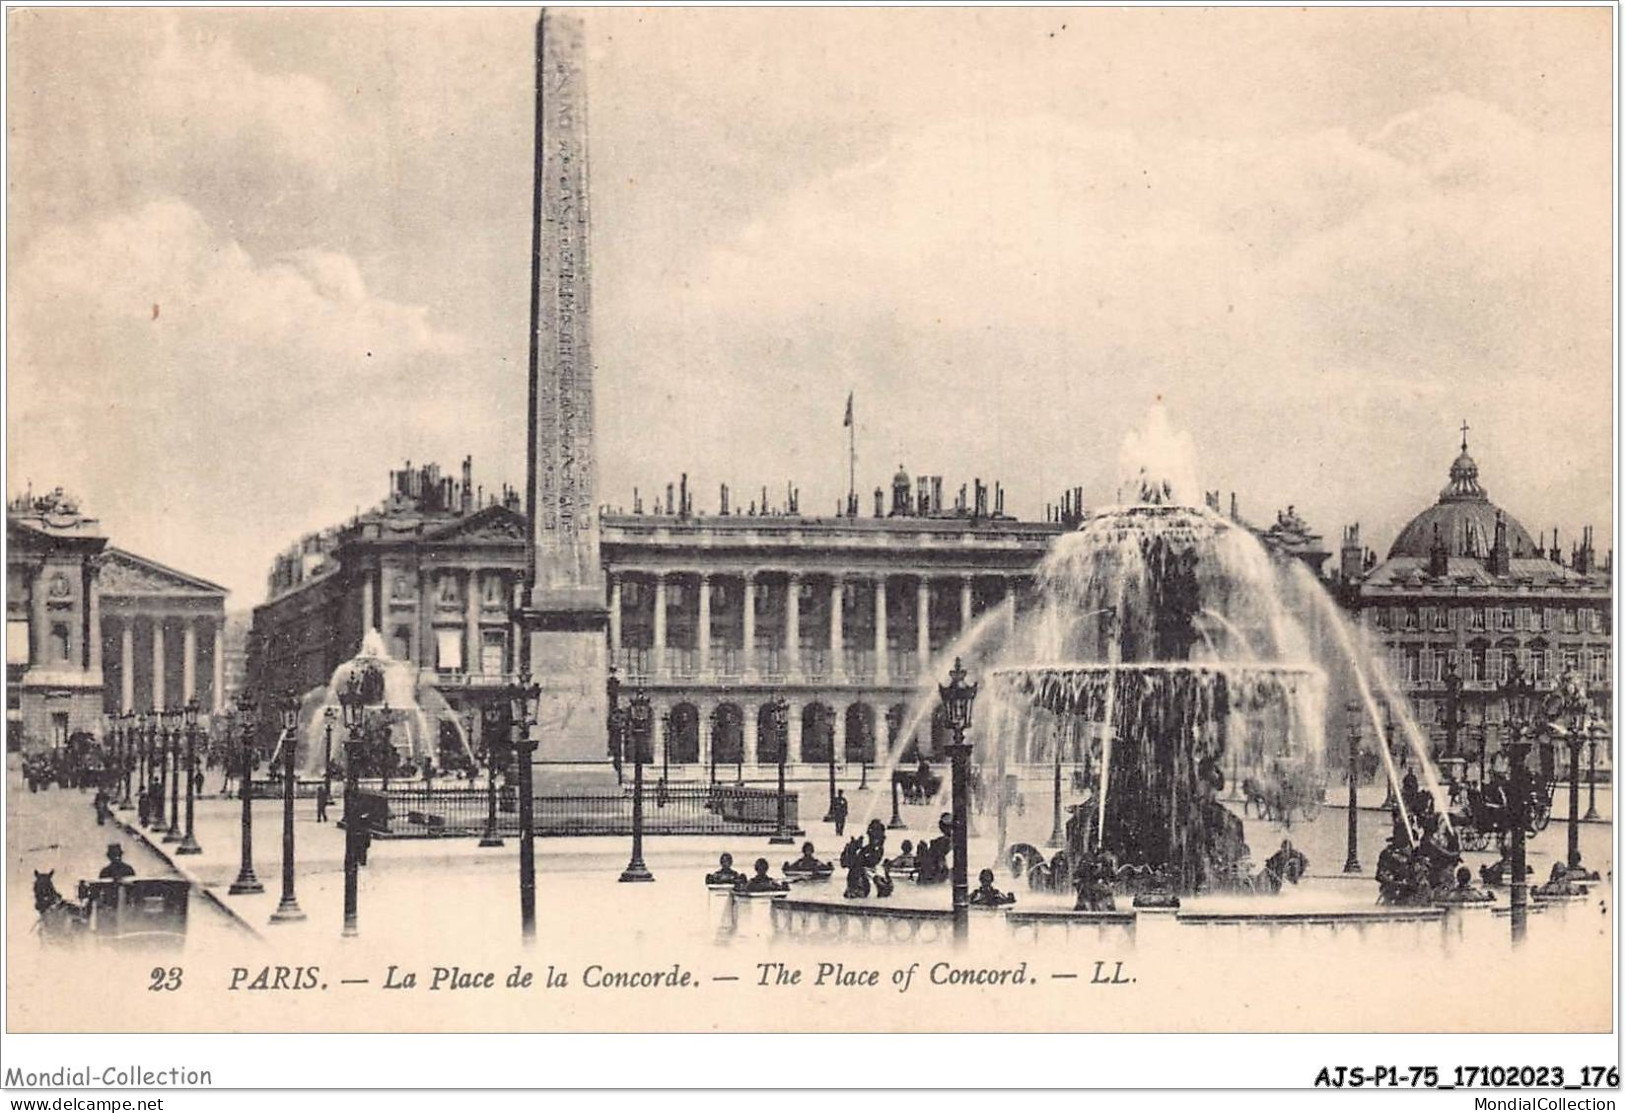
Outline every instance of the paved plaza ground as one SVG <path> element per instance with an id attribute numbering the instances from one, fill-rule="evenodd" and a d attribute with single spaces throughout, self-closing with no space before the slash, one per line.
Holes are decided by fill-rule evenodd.
<path id="1" fill-rule="evenodd" d="M 196 938 L 188 944 L 187 962 L 218 992 L 240 968 L 319 966 L 324 983 L 358 993 L 377 989 L 396 971 L 461 966 L 507 970 L 528 955 L 577 979 L 591 962 L 607 967 L 697 965 L 705 976 L 750 978 L 756 958 L 783 957 L 786 943 L 759 929 L 754 937 L 718 942 L 718 905 L 702 884 L 726 849 L 743 869 L 758 855 L 778 866 L 799 854 L 799 847 L 769 846 L 764 836 L 650 837 L 644 845 L 654 884 L 619 884 L 630 841 L 623 837 L 544 838 L 536 841 L 538 938 L 532 949 L 521 946 L 518 915 L 517 840 L 481 849 L 474 839 L 377 839 L 359 876 L 359 938 L 342 940 L 343 831 L 316 821 L 314 800 L 296 800 L 296 895 L 305 920 L 270 923 L 281 894 L 281 801 L 254 802 L 254 864 L 264 893 L 236 896 L 227 892 L 240 867 L 240 801 L 210 793 L 195 804 L 195 831 L 204 853 L 173 858 L 174 844 L 148 849 L 135 825 L 135 812 L 117 812 L 126 833 L 95 826 L 90 794 L 50 790 L 33 796 L 12 778 L 7 853 L 12 956 L 32 956 L 40 949 L 28 933 L 30 868 L 57 868 L 69 892 L 78 876 L 94 876 L 106 841 L 119 836 L 144 876 L 178 870 L 216 898 L 258 938 L 232 930 L 216 909 L 194 900 Z M 1506 919 L 1485 910 L 1473 929 L 1486 949 L 1477 958 L 1443 953 L 1432 935 L 1391 947 L 1376 938 L 1333 951 L 1275 936 L 1201 937 L 1194 929 L 1160 935 L 1142 929 L 1137 941 L 1105 937 L 1015 946 L 991 921 L 977 920 L 984 946 L 1014 962 L 1059 955 L 1061 962 L 1088 973 L 1094 960 L 1155 962 L 1169 990 L 1195 970 L 1222 979 L 1241 997 L 1183 1018 L 1182 1024 L 1234 1023 L 1235 1016 L 1254 1017 L 1277 1009 L 1240 1000 L 1277 976 L 1281 1023 L 1298 1027 L 1336 1014 L 1337 987 L 1350 977 L 1402 976 L 1413 985 L 1430 985 L 1443 997 L 1390 1023 L 1405 1027 L 1405 1016 L 1440 1018 L 1454 986 L 1479 986 L 1473 964 L 1506 962 Z M 1386 813 L 1374 806 L 1359 811 L 1360 875 L 1345 875 L 1346 811 L 1326 806 L 1313 823 L 1278 824 L 1247 820 L 1247 838 L 1256 864 L 1289 836 L 1310 860 L 1309 879 L 1267 907 L 1299 911 L 1373 908 L 1376 894 L 1372 873 L 1389 825 Z M 1524 1011 L 1559 1026 L 1577 1005 L 1552 989 L 1551 978 L 1578 979 L 1586 1009 L 1608 1000 L 1611 911 L 1602 891 L 1581 909 L 1555 909 L 1533 918 L 1521 976 L 1553 998 L 1539 1002 L 1526 991 Z M 1025 808 L 1009 817 L 1008 840 L 1044 846 L 1052 817 L 1047 784 L 1029 783 Z M 821 816 L 828 789 L 821 782 L 795 785 L 801 791 L 807 839 L 829 860 L 840 852 L 832 827 Z M 1612 828 L 1606 821 L 1581 823 L 1581 848 L 1588 866 L 1610 873 Z M 1562 816 L 1531 843 L 1529 860 L 1540 880 L 1566 851 Z M 413 1027 L 416 997 L 398 999 L 404 1012 L 379 1014 L 377 997 L 340 1026 Z M 851 802 L 850 836 L 870 814 L 889 818 L 890 796 L 842 783 Z M 904 805 L 909 830 L 888 832 L 888 850 L 934 829 L 937 808 Z M 890 907 L 948 907 L 948 888 L 901 885 Z M 639 1003 L 638 1023 L 681 1026 L 693 1020 L 668 998 Z M 995 864 L 997 823 L 991 813 L 978 817 L 971 867 Z M 224 998 L 245 1024 L 293 1023 L 283 1005 L 246 1007 L 238 993 Z M 1018 909 L 1068 907 L 1069 896 L 1032 893 L 1000 869 L 999 884 L 1018 893 Z M 493 1020 L 462 999 L 454 1007 L 435 997 L 435 1016 L 481 1028 Z M 1139 994 L 1117 1024 L 1155 1023 L 1157 998 Z M 540 1026 L 611 1022 L 595 1002 L 584 1013 L 550 1015 Z M 796 886 L 793 898 L 841 902 L 840 882 Z M 1279 996 L 1316 986 L 1329 1015 Z M 898 948 L 890 962 L 925 958 L 942 948 Z M 1235 898 L 1194 898 L 1186 910 L 1223 909 Z M 1078 1022 L 1086 1027 L 1110 1026 L 1105 1015 Z M 1467 854 L 1474 869 L 1494 854 Z M 1250 983 L 1240 972 L 1261 963 Z"/>

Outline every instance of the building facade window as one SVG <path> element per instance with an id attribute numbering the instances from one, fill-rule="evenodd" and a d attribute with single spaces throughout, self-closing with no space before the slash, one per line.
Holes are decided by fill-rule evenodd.
<path id="1" fill-rule="evenodd" d="M 66 664 L 70 659 L 70 633 L 68 624 L 63 622 L 53 622 L 50 629 L 50 654 L 52 662 Z"/>
<path id="2" fill-rule="evenodd" d="M 1408 631 L 1414 631 L 1419 629 L 1419 614 L 1416 606 L 1405 607 L 1403 614 L 1404 629 Z"/>
<path id="3" fill-rule="evenodd" d="M 1510 631 L 1514 629 L 1515 625 L 1515 613 L 1513 608 L 1507 607 L 1497 608 L 1498 627 L 1501 631 Z"/>
<path id="4" fill-rule="evenodd" d="M 1587 624 L 1590 633 L 1599 633 L 1603 632 L 1604 624 L 1604 613 L 1599 609 L 1592 609 L 1587 612 Z"/>
<path id="5" fill-rule="evenodd" d="M 505 595 L 502 575 L 493 573 L 484 575 L 481 580 L 482 602 L 485 607 L 495 609 L 501 608 L 505 602 Z"/>
<path id="6" fill-rule="evenodd" d="M 481 653 L 481 672 L 490 675 L 505 673 L 506 644 L 507 640 L 505 632 L 500 630 L 487 630 L 482 632 Z"/>
<path id="7" fill-rule="evenodd" d="M 435 632 L 436 638 L 436 668 L 444 672 L 459 672 L 463 671 L 462 630 L 457 628 L 437 628 Z"/>
<path id="8" fill-rule="evenodd" d="M 410 626 L 396 625 L 391 636 L 390 653 L 395 659 L 403 661 L 410 661 L 411 631 Z"/>
<path id="9" fill-rule="evenodd" d="M 441 573 L 436 580 L 436 595 L 438 603 L 442 605 L 454 605 L 459 603 L 461 599 L 457 577 L 449 573 Z"/>
<path id="10" fill-rule="evenodd" d="M 1468 609 L 1468 628 L 1472 630 L 1485 630 L 1485 608 L 1481 607 L 1473 607 Z"/>
<path id="11" fill-rule="evenodd" d="M 1578 611 L 1572 608 L 1565 608 L 1562 612 L 1562 630 L 1566 633 L 1578 633 Z"/>
<path id="12" fill-rule="evenodd" d="M 1522 606 L 1517 609 L 1517 613 L 1516 628 L 1520 630 L 1527 630 L 1531 628 L 1532 624 L 1532 611 L 1530 607 Z"/>
<path id="13" fill-rule="evenodd" d="M 1609 678 L 1609 654 L 1607 649 L 1594 649 L 1591 653 L 1589 668 L 1589 680 L 1591 684 L 1596 685 L 1606 683 Z"/>
<path id="14" fill-rule="evenodd" d="M 27 665 L 30 660 L 30 627 L 27 619 L 7 619 L 7 665 Z"/>

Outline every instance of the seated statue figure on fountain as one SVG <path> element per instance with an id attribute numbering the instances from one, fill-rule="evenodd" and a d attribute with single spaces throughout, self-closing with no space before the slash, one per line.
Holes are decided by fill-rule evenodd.
<path id="1" fill-rule="evenodd" d="M 789 887 L 788 883 L 772 878 L 769 874 L 770 864 L 766 858 L 758 858 L 753 865 L 754 875 L 742 887 L 743 891 L 751 894 L 785 892 Z"/>
<path id="2" fill-rule="evenodd" d="M 969 894 L 969 902 L 973 907 L 994 908 L 1015 904 L 1017 897 L 1013 894 L 1008 894 L 994 887 L 995 875 L 993 870 L 985 868 L 978 873 L 978 888 Z"/>
<path id="3" fill-rule="evenodd" d="M 917 879 L 918 884 L 939 884 L 949 881 L 951 866 L 953 816 L 949 813 L 942 813 L 939 822 L 940 835 L 929 842 L 922 841 L 918 849 L 919 863 Z"/>
<path id="4" fill-rule="evenodd" d="M 832 864 L 826 861 L 821 861 L 816 857 L 814 844 L 809 841 L 803 844 L 801 857 L 784 865 L 783 870 L 785 876 L 796 880 L 819 879 L 828 878 L 833 872 L 834 868 Z"/>
<path id="5" fill-rule="evenodd" d="M 741 886 L 747 881 L 746 876 L 733 868 L 733 856 L 729 853 L 725 852 L 720 855 L 719 862 L 719 869 L 706 875 L 705 882 L 708 886 Z"/>

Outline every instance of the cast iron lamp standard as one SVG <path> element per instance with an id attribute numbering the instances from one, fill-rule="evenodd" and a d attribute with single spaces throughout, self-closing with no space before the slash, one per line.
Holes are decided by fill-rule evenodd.
<path id="1" fill-rule="evenodd" d="M 140 740 L 135 731 L 135 714 L 128 711 L 120 715 L 123 725 L 126 753 L 123 774 L 124 786 L 121 807 L 128 809 L 133 806 L 132 789 L 132 779 L 136 769 Z"/>
<path id="2" fill-rule="evenodd" d="M 324 732 L 323 775 L 324 799 L 329 801 L 331 797 L 332 743 L 333 728 L 338 715 L 337 710 L 330 705 L 324 709 Z"/>
<path id="3" fill-rule="evenodd" d="M 1568 751 L 1568 775 L 1567 864 L 1570 877 L 1575 880 L 1598 880 L 1597 875 L 1583 867 L 1579 841 L 1579 782 L 1582 746 L 1591 732 L 1592 722 L 1589 696 L 1583 680 L 1577 672 L 1568 669 L 1556 682 L 1552 696 L 1553 708 L 1563 727 Z"/>
<path id="4" fill-rule="evenodd" d="M 896 830 L 906 829 L 906 825 L 900 816 L 899 781 L 899 771 L 893 770 L 891 777 L 891 797 L 892 813 L 887 829 Z"/>
<path id="5" fill-rule="evenodd" d="M 282 893 L 279 906 L 269 919 L 271 923 L 299 922 L 307 918 L 299 907 L 295 892 L 295 845 L 294 822 L 295 764 L 297 746 L 299 703 L 291 691 L 285 697 L 280 708 L 281 717 L 283 765 Z"/>
<path id="6" fill-rule="evenodd" d="M 650 729 L 651 713 L 648 696 L 643 688 L 639 687 L 631 698 L 630 705 L 631 740 L 634 758 L 634 775 L 632 809 L 632 845 L 629 863 L 618 879 L 622 882 L 649 882 L 655 879 L 647 868 L 642 855 L 643 821 L 643 777 L 644 739 Z"/>
<path id="7" fill-rule="evenodd" d="M 344 742 L 345 770 L 345 792 L 343 806 L 345 841 L 342 937 L 357 937 L 358 874 L 362 837 L 358 804 L 358 763 L 365 720 L 365 698 L 359 673 L 352 672 L 344 688 L 338 694 L 346 736 Z"/>
<path id="8" fill-rule="evenodd" d="M 777 752 L 777 791 L 775 832 L 769 839 L 770 845 L 793 845 L 794 841 L 787 829 L 786 764 L 788 744 L 788 703 L 781 697 L 776 697 L 768 703 L 770 722 L 772 726 Z"/>
<path id="9" fill-rule="evenodd" d="M 1359 779 L 1361 707 L 1358 703 L 1350 702 L 1346 706 L 1348 751 L 1347 760 L 1348 798 L 1347 803 L 1347 852 L 1343 870 L 1344 874 L 1359 874 L 1362 868 L 1358 858 L 1358 783 Z"/>
<path id="10" fill-rule="evenodd" d="M 946 723 L 954 738 L 948 747 L 953 777 L 952 792 L 952 897 L 953 933 L 956 944 L 963 945 L 968 939 L 969 912 L 968 869 L 968 791 L 970 746 L 964 737 L 971 724 L 972 706 L 977 693 L 977 685 L 965 683 L 966 674 L 960 659 L 956 658 L 946 686 L 938 685 Z"/>
<path id="11" fill-rule="evenodd" d="M 184 710 L 185 721 L 186 753 L 185 828 L 183 839 L 175 852 L 180 855 L 196 855 L 203 851 L 196 838 L 194 825 L 196 785 L 196 751 L 195 746 L 200 708 L 197 700 L 193 698 L 187 704 Z"/>
<path id="12" fill-rule="evenodd" d="M 138 765 L 137 771 L 140 805 L 139 812 L 139 822 L 142 827 L 150 826 L 151 818 L 150 813 L 151 809 L 148 779 L 149 775 L 148 761 L 150 748 L 147 737 L 147 725 L 145 713 L 135 714 L 135 740 Z"/>
<path id="13" fill-rule="evenodd" d="M 1510 897 L 1512 942 L 1521 944 L 1526 934 L 1529 897 L 1527 879 L 1526 842 L 1530 817 L 1529 813 L 1532 785 L 1526 762 L 1529 750 L 1528 725 L 1530 720 L 1533 686 L 1525 677 L 1519 664 L 1514 660 L 1510 673 L 1499 688 L 1507 702 L 1508 721 L 1506 727 L 1509 739 L 1505 747 L 1509 763 L 1509 809 L 1511 826 Z"/>
<path id="14" fill-rule="evenodd" d="M 820 729 L 823 734 L 828 747 L 828 809 L 823 822 L 833 823 L 835 819 L 836 797 L 837 756 L 834 741 L 834 726 L 832 721 L 820 720 Z"/>
<path id="15" fill-rule="evenodd" d="M 714 789 L 717 783 L 716 769 L 717 765 L 716 758 L 717 746 L 720 735 L 721 716 L 720 705 L 712 709 L 710 716 L 709 775 L 710 786 Z"/>
<path id="16" fill-rule="evenodd" d="M 1587 779 L 1588 783 L 1588 805 L 1584 820 L 1593 821 L 1600 818 L 1596 805 L 1596 759 L 1599 737 L 1605 734 L 1605 728 L 1599 723 L 1594 723 L 1587 741 L 1589 754 Z"/>
<path id="17" fill-rule="evenodd" d="M 169 708 L 162 713 L 168 729 L 166 733 L 169 756 L 170 775 L 169 792 L 169 826 L 161 841 L 165 843 L 177 843 L 181 841 L 179 789 L 181 772 L 180 730 L 184 712 L 177 708 Z"/>
<path id="18" fill-rule="evenodd" d="M 238 876 L 227 891 L 232 895 L 263 893 L 264 889 L 253 868 L 252 826 L 252 779 L 255 765 L 253 742 L 257 725 L 257 708 L 252 694 L 246 690 L 239 693 L 233 716 L 238 739 L 240 765 L 241 829 L 241 858 Z"/>
<path id="19" fill-rule="evenodd" d="M 506 717 L 501 706 L 489 705 L 483 710 L 482 725 L 483 750 L 487 769 L 487 817 L 485 829 L 478 844 L 482 848 L 499 848 L 505 845 L 498 832 L 497 813 L 496 770 L 498 761 L 504 759 L 503 748 L 499 743 L 506 724 Z"/>
<path id="20" fill-rule="evenodd" d="M 541 689 L 527 673 L 519 676 L 519 682 L 504 690 L 508 708 L 508 722 L 512 729 L 511 754 L 518 765 L 519 781 L 518 811 L 520 848 L 519 859 L 521 924 L 522 942 L 527 945 L 534 944 L 536 929 L 535 888 L 533 763 L 537 742 L 531 735 L 539 720 Z"/>

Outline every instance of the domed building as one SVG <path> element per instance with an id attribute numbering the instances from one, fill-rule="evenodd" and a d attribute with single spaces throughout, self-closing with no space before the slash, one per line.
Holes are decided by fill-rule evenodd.
<path id="1" fill-rule="evenodd" d="M 1386 646 L 1391 673 L 1413 703 L 1420 723 L 1432 733 L 1436 755 L 1466 757 L 1470 768 L 1498 749 L 1506 716 L 1505 701 L 1498 690 L 1517 662 L 1534 685 L 1547 690 L 1565 670 L 1574 669 L 1585 678 L 1598 716 L 1607 717 L 1611 698 L 1611 553 L 1599 562 L 1588 527 L 1565 559 L 1556 530 L 1536 541 L 1515 517 L 1492 501 L 1469 449 L 1464 426 L 1462 445 L 1436 502 L 1419 511 L 1398 534 L 1382 562 L 1361 546 L 1358 524 L 1344 530 L 1340 569 L 1344 600 L 1373 638 Z M 1460 680 L 1459 696 L 1452 697 L 1453 677 Z"/>

